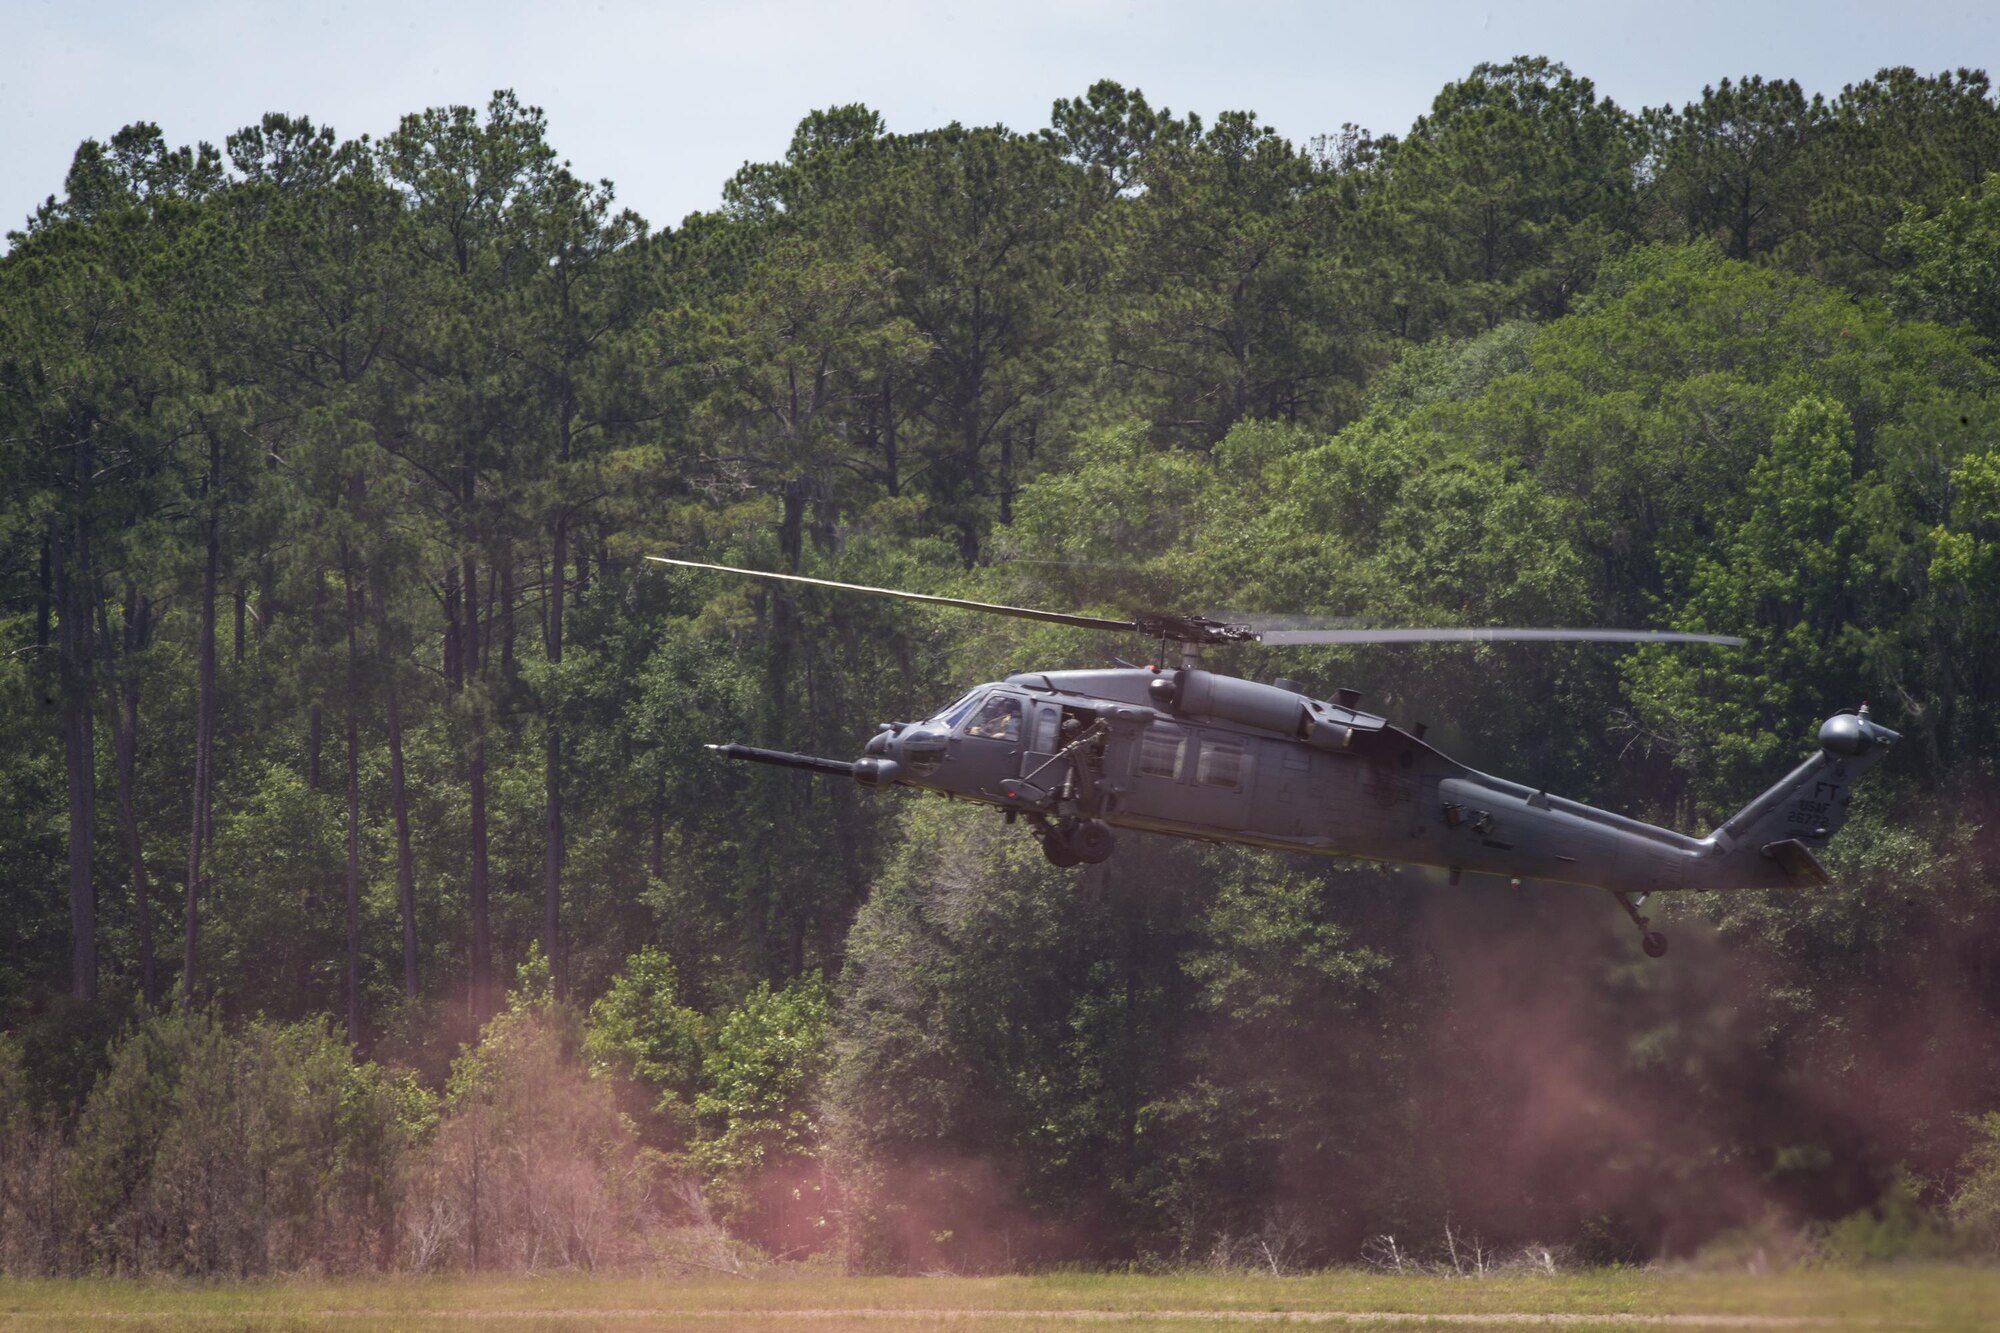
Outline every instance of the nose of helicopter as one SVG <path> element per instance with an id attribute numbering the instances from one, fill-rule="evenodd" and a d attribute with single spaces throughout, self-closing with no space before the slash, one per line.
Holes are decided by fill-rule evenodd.
<path id="1" fill-rule="evenodd" d="M 876 733 L 865 744 L 863 757 L 854 763 L 852 772 L 856 781 L 865 786 L 876 787 L 893 785 L 901 778 L 905 770 L 898 757 L 898 737 L 909 727 L 905 722 L 880 723 Z"/>
<path id="2" fill-rule="evenodd" d="M 926 777 L 935 771 L 945 755 L 949 740 L 944 733 L 921 724 L 889 722 L 879 724 L 877 732 L 865 742 L 863 756 L 852 764 L 852 775 L 860 785 L 872 787 L 890 786 L 912 777 Z"/>

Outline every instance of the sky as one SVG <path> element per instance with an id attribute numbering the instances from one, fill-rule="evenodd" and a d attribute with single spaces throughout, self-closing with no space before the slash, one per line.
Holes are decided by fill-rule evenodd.
<path id="1" fill-rule="evenodd" d="M 900 133 L 957 121 L 1033 130 L 1046 124 L 1051 103 L 1110 77 L 1177 111 L 1250 110 L 1296 142 L 1354 123 L 1379 133 L 1404 131 L 1443 86 L 1481 62 L 1537 53 L 1563 62 L 1627 108 L 1685 102 L 1722 77 L 1789 77 L 1828 95 L 1889 65 L 1926 71 L 2000 65 L 2000 4 L 1937 0 L 1861 4 L 1838 0 L 1698 0 L 1630 5 L 1553 0 L 1374 3 L 1297 0 L 1013 0 L 975 5 L 893 0 L 711 0 L 710 4 L 601 2 L 319 0 L 310 5 L 232 0 L 0 0 L 0 231 L 18 226 L 60 183 L 77 144 L 140 120 L 157 122 L 171 143 L 215 142 L 272 110 L 305 115 L 348 136 L 391 132 L 402 115 L 436 105 L 482 104 L 500 87 L 547 112 L 551 142 L 583 176 L 613 180 L 619 199 L 657 227 L 718 204 L 722 185 L 744 162 L 780 158 L 796 122 L 811 109 L 864 101 Z"/>

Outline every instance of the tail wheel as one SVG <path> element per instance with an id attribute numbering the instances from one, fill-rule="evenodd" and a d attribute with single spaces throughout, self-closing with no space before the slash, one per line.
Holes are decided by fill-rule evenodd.
<path id="1" fill-rule="evenodd" d="M 1042 839 L 1042 849 L 1047 860 L 1053 865 L 1060 868 L 1072 868 L 1082 863 L 1082 858 L 1067 836 L 1056 830 L 1050 830 Z"/>
<path id="2" fill-rule="evenodd" d="M 1107 859 L 1115 850 L 1116 840 L 1111 828 L 1102 821 L 1093 819 L 1080 824 L 1069 834 L 1069 840 L 1077 858 L 1084 864 L 1098 864 Z"/>
<path id="3" fill-rule="evenodd" d="M 1656 959 L 1666 955 L 1668 943 L 1664 935 L 1652 929 L 1649 918 L 1641 914 L 1640 907 L 1648 895 L 1642 892 L 1608 889 L 1611 894 L 1641 933 L 1642 949 L 1647 956 Z"/>

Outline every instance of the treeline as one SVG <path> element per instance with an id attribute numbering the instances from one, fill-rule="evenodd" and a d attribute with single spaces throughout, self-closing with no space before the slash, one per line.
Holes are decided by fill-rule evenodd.
<path id="1" fill-rule="evenodd" d="M 958 126 L 894 136 L 863 106 L 808 115 L 782 160 L 743 168 L 717 211 L 656 232 L 556 157 L 538 112 L 511 98 L 413 115 L 377 142 L 274 114 L 223 145 L 174 148 L 149 124 L 88 144 L 0 263 L 0 775 L 10 1143 L 64 1182 L 68 1221 L 30 1224 L 43 1266 L 260 1271 L 310 1249 L 181 1264 L 161 1248 L 90 1248 L 88 1148 L 139 1042 L 367 1055 L 345 1074 L 387 1099 L 378 1156 L 436 1180 L 467 1070 L 509 1032 L 500 995 L 525 959 L 545 959 L 552 1069 L 630 1104 L 613 1161 L 653 1162 L 642 1194 L 781 1250 L 841 1248 L 859 1263 L 929 1267 L 1232 1253 L 1258 1236 L 1307 1262 L 1351 1257 L 1375 1234 L 1565 1240 L 1603 1258 L 1687 1249 L 1733 1226 L 1854 1214 L 1911 1171 L 1928 1205 L 1951 1196 L 1974 1116 L 2000 1108 L 1992 825 L 2000 722 L 2000 470 L 1991 340 L 2000 334 L 2000 114 L 1984 74 L 1887 70 L 1828 101 L 1755 78 L 1633 115 L 1551 61 L 1521 58 L 1449 85 L 1407 135 L 1286 142 L 1248 114 L 1178 115 L 1110 82 L 1058 103 L 1040 133 Z M 1747 634 L 1744 654 L 1495 648 L 1218 657 L 1223 668 L 1357 686 L 1470 762 L 1685 827 L 1732 809 L 1796 756 L 1822 714 L 1865 697 L 1910 739 L 1836 845 L 1837 892 L 1686 903 L 1674 957 L 1639 971 L 1617 917 L 1576 894 L 1446 892 L 1413 874 L 1135 842 L 1078 884 L 972 813 L 703 762 L 709 739 L 849 755 L 879 719 L 924 715 L 979 678 L 1139 648 L 660 572 L 649 551 L 1039 605 L 1351 615 L 1403 623 L 1646 624 Z M 367 1262 L 406 1262 L 412 1213 L 365 1188 L 376 1244 Z M 608 1262 L 536 1240 L 505 1263 Z M 451 1242 L 423 1262 L 501 1262 Z"/>

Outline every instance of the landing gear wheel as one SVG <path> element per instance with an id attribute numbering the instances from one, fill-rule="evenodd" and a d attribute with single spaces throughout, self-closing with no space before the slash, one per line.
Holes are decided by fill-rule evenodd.
<path id="1" fill-rule="evenodd" d="M 1057 868 L 1072 868 L 1082 863 L 1082 858 L 1067 836 L 1057 830 L 1052 829 L 1042 838 L 1042 849 L 1047 860 Z"/>
<path id="2" fill-rule="evenodd" d="M 1651 928 L 1650 918 L 1641 914 L 1640 907 L 1648 895 L 1642 893 L 1613 889 L 1609 891 L 1641 933 L 1642 950 L 1648 957 L 1657 959 L 1665 955 L 1669 944 L 1665 936 Z"/>
<path id="3" fill-rule="evenodd" d="M 1115 837 L 1110 827 L 1101 820 L 1086 820 L 1069 833 L 1068 840 L 1077 858 L 1084 864 L 1098 864 L 1109 858 L 1115 849 Z"/>

